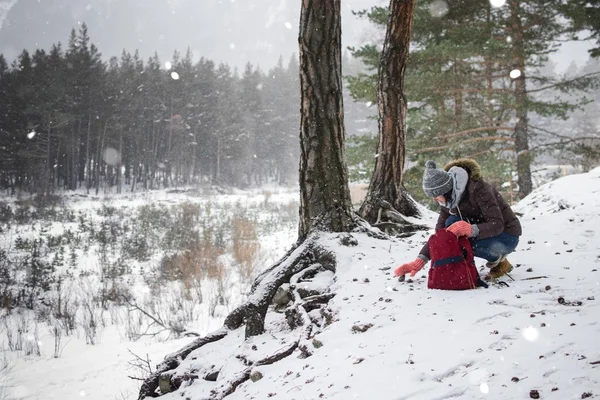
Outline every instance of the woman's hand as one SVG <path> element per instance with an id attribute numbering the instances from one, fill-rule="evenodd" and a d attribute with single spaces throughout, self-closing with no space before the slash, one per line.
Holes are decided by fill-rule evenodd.
<path id="1" fill-rule="evenodd" d="M 464 221 L 458 221 L 450 225 L 447 229 L 446 227 L 447 231 L 451 232 L 457 236 L 457 237 L 464 236 L 471 237 L 473 232 L 473 228 L 472 225 Z"/>
<path id="2" fill-rule="evenodd" d="M 426 263 L 423 259 L 419 258 L 411 262 L 402 265 L 396 268 L 394 272 L 394 276 L 398 277 L 408 273 L 410 273 L 411 278 L 412 277 L 423 268 Z"/>

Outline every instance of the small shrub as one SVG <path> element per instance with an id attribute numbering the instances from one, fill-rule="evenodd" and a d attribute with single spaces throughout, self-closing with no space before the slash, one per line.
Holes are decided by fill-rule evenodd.
<path id="1" fill-rule="evenodd" d="M 47 235 L 47 244 L 48 248 L 53 249 L 60 247 L 63 243 L 63 235 L 60 234 L 55 236 L 53 235 Z"/>
<path id="2" fill-rule="evenodd" d="M 102 267 L 102 280 L 114 280 L 121 277 L 126 274 L 130 274 L 131 270 L 127 263 L 121 258 L 120 258 L 115 261 L 116 262 L 104 264 Z"/>
<path id="3" fill-rule="evenodd" d="M 138 232 L 131 236 L 126 237 L 124 240 L 122 250 L 124 257 L 140 261 L 147 261 L 152 253 L 151 248 L 148 243 L 147 238 L 143 234 Z"/>
<path id="4" fill-rule="evenodd" d="M 214 275 L 213 271 L 218 267 L 218 258 L 225 252 L 209 241 L 203 242 L 199 242 L 190 250 L 184 252 L 171 255 L 166 255 L 162 258 L 159 269 L 161 277 L 168 280 L 180 280 L 188 291 L 197 285 L 198 280 L 202 279 L 206 275 Z"/>
<path id="5" fill-rule="evenodd" d="M 238 217 L 234 218 L 232 226 L 233 256 L 238 265 L 238 271 L 243 282 L 246 283 L 253 279 L 255 274 L 256 264 L 257 257 L 260 249 L 260 244 L 258 240 L 256 222 L 243 218 Z"/>
<path id="6" fill-rule="evenodd" d="M 101 305 L 102 309 L 107 310 L 110 302 L 116 305 L 122 305 L 126 304 L 128 300 L 132 298 L 132 293 L 129 287 L 125 283 L 115 280 L 111 281 L 105 281 L 99 293 L 99 301 Z"/>
<path id="7" fill-rule="evenodd" d="M 41 356 L 41 352 L 40 345 L 38 327 L 36 323 L 34 330 L 32 334 L 28 335 L 24 343 L 23 349 L 26 356 L 34 355 L 35 356 Z"/>
<path id="8" fill-rule="evenodd" d="M 28 239 L 23 239 L 21 236 L 17 236 L 16 240 L 15 241 L 15 249 L 18 250 L 28 250 L 31 248 L 31 244 Z"/>
<path id="9" fill-rule="evenodd" d="M 58 195 L 50 194 L 38 194 L 32 198 L 32 205 L 37 208 L 42 209 L 48 208 L 52 208 L 63 205 L 62 197 Z"/>
<path id="10" fill-rule="evenodd" d="M 270 197 L 271 199 L 272 193 L 272 192 L 268 190 L 264 190 L 263 193 L 264 199 L 264 203 L 265 207 L 269 202 Z"/>
<path id="11" fill-rule="evenodd" d="M 10 222 L 13 217 L 13 213 L 11 207 L 6 203 L 2 201 L 0 201 L 0 223 L 6 223 Z"/>
<path id="12" fill-rule="evenodd" d="M 31 221 L 32 215 L 29 204 L 22 204 L 17 207 L 17 208 L 14 213 L 14 219 L 17 223 L 22 225 L 25 224 L 29 224 Z"/>
<path id="13" fill-rule="evenodd" d="M 98 215 L 105 218 L 111 218 L 117 214 L 117 209 L 116 207 L 103 204 L 101 208 L 98 211 Z"/>
<path id="14" fill-rule="evenodd" d="M 157 247 L 162 233 L 168 227 L 172 226 L 173 222 L 169 209 L 156 206 L 155 204 L 140 206 L 135 221 L 135 228 L 146 240 L 151 247 Z"/>
<path id="15" fill-rule="evenodd" d="M 16 283 L 15 268 L 14 264 L 8 257 L 7 253 L 3 250 L 0 249 L 0 307 L 7 309 L 10 311 L 14 305 L 15 297 L 16 297 L 14 292 Z"/>
<path id="16" fill-rule="evenodd" d="M 185 250 L 192 249 L 199 240 L 200 236 L 199 230 L 197 228 L 199 222 L 200 210 L 199 206 L 188 203 L 184 203 L 175 208 L 176 217 L 165 234 L 164 239 L 164 247 L 170 250 Z"/>

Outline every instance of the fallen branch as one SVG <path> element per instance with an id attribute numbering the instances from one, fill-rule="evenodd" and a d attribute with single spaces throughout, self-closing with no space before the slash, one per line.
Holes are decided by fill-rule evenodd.
<path id="1" fill-rule="evenodd" d="M 136 368 L 141 369 L 144 373 L 148 374 L 152 374 L 152 369 L 149 358 L 148 354 L 146 354 L 146 359 L 142 358 L 128 349 L 128 351 L 131 355 L 135 357 L 135 360 L 132 362 L 128 362 L 129 364 L 130 365 Z"/>
<path id="2" fill-rule="evenodd" d="M 534 276 L 536 277 L 532 277 L 521 279 L 524 281 L 529 280 L 544 279 L 549 277 L 546 276 Z"/>
<path id="3" fill-rule="evenodd" d="M 151 322 L 146 328 L 145 332 L 139 335 L 142 336 L 147 336 L 154 337 L 165 331 L 170 331 L 168 332 L 174 333 L 178 336 L 185 332 L 189 332 L 184 330 L 180 327 L 175 326 L 169 322 L 165 322 L 159 315 L 153 315 L 148 311 L 142 308 L 136 301 L 129 298 L 123 297 L 125 302 L 131 307 L 131 309 L 139 312 L 151 320 Z M 164 329 L 162 329 L 156 332 L 148 333 L 153 325 L 157 325 Z"/>

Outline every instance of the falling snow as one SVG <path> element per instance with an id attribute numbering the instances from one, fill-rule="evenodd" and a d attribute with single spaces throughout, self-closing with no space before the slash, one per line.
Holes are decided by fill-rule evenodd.
<path id="1" fill-rule="evenodd" d="M 434 17 L 443 17 L 448 11 L 448 7 L 447 3 L 443 0 L 435 0 L 430 4 L 429 9 L 430 14 Z"/>
<path id="2" fill-rule="evenodd" d="M 521 71 L 518 69 L 513 69 L 510 73 L 509 75 L 512 79 L 516 79 L 520 77 L 521 75 Z"/>

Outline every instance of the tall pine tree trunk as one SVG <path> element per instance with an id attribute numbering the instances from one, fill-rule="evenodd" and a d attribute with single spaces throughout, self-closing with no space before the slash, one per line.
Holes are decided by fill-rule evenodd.
<path id="1" fill-rule="evenodd" d="M 102 169 L 101 162 L 103 166 L 106 163 L 102 163 L 102 153 L 104 150 L 104 145 L 107 131 L 108 123 L 108 118 L 105 121 L 104 127 L 100 141 L 100 145 L 98 147 L 96 155 L 95 164 L 95 192 L 97 196 L 99 194 L 100 178 L 100 173 Z"/>
<path id="2" fill-rule="evenodd" d="M 300 157 L 300 208 L 299 241 L 304 240 L 311 231 L 317 229 L 338 232 L 350 231 L 354 224 L 349 188 L 344 146 L 345 137 L 343 111 L 341 57 L 341 27 L 340 0 L 302 0 L 299 38 L 301 102 Z"/>
<path id="3" fill-rule="evenodd" d="M 414 4 L 413 0 L 391 0 L 386 35 L 379 68 L 377 89 L 379 113 L 379 130 L 377 156 L 374 170 L 366 197 L 360 209 L 360 214 L 369 222 L 373 224 L 379 220 L 382 202 L 386 202 L 402 214 L 406 216 L 419 216 L 415 203 L 407 195 L 402 182 L 405 154 L 406 120 L 407 106 L 404 94 L 404 77 L 409 48 L 409 44 L 411 33 Z"/>
<path id="4" fill-rule="evenodd" d="M 524 32 L 520 17 L 520 0 L 510 0 L 509 3 L 512 27 L 512 37 L 515 54 L 512 67 L 520 71 L 520 76 L 514 80 L 515 86 L 515 104 L 517 121 L 515 127 L 515 149 L 517 156 L 517 167 L 519 194 L 521 198 L 531 193 L 532 189 L 531 164 L 533 157 L 529 150 L 528 127 L 528 115 L 527 96 L 525 76 L 525 53 Z"/>
<path id="5" fill-rule="evenodd" d="M 51 124 L 48 124 L 48 129 L 46 147 L 46 164 L 45 171 L 43 175 L 44 184 L 43 185 L 43 193 L 46 195 L 50 194 L 51 183 L 51 173 L 53 165 L 51 158 L 51 142 L 52 128 Z"/>
<path id="6" fill-rule="evenodd" d="M 117 172 L 117 192 L 119 195 L 122 191 L 122 180 L 123 182 L 122 170 L 123 162 L 125 162 L 125 159 L 123 153 L 123 128 L 119 128 L 119 146 L 120 162 L 116 164 Z"/>
<path id="7" fill-rule="evenodd" d="M 56 151 L 56 155 L 54 161 L 56 165 L 55 168 L 53 165 L 52 186 L 52 193 L 56 190 L 60 184 L 60 177 L 62 173 L 64 177 L 64 174 L 63 172 L 66 167 L 65 162 L 64 153 L 62 158 L 60 154 L 61 152 L 61 140 L 62 134 L 59 133 L 57 136 Z M 61 163 L 61 159 L 63 160 Z"/>
<path id="8" fill-rule="evenodd" d="M 86 191 L 88 194 L 91 187 L 91 181 L 92 173 L 91 175 L 92 160 L 90 156 L 91 140 L 91 110 L 88 114 L 87 134 L 86 145 L 86 158 L 85 162 L 86 168 L 85 174 L 86 186 Z"/>
<path id="9" fill-rule="evenodd" d="M 216 182 L 220 182 L 221 176 L 221 159 L 222 145 L 222 141 L 221 137 L 217 137 L 217 150 L 216 159 L 215 174 L 214 174 Z"/>
<path id="10" fill-rule="evenodd" d="M 70 185 L 69 189 L 73 190 L 77 190 L 77 168 L 79 136 L 73 129 L 72 131 L 72 147 L 71 151 L 72 155 L 71 174 Z M 80 121 L 79 124 L 80 126 Z"/>

